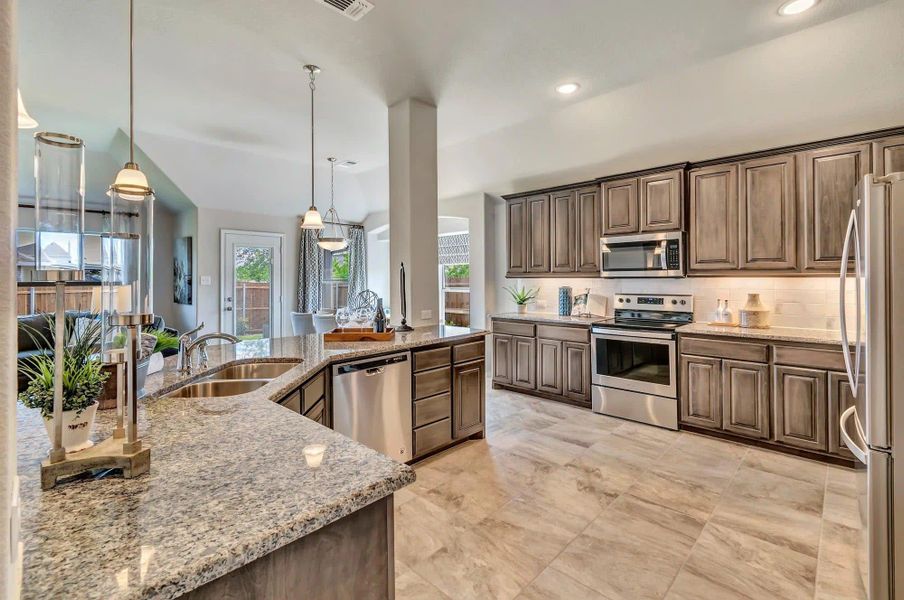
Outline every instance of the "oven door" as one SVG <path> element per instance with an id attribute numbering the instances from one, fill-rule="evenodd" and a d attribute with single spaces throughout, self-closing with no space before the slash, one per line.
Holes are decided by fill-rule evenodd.
<path id="1" fill-rule="evenodd" d="M 676 343 L 673 334 L 648 331 L 627 331 L 623 329 L 594 328 L 592 338 L 592 384 L 647 394 L 677 398 Z"/>
<path id="2" fill-rule="evenodd" d="M 601 277 L 608 278 L 637 277 L 683 277 L 683 241 L 681 232 L 669 232 L 665 233 L 610 237 L 600 238 L 600 255 Z M 669 261 L 669 248 L 671 247 L 672 257 Z"/>

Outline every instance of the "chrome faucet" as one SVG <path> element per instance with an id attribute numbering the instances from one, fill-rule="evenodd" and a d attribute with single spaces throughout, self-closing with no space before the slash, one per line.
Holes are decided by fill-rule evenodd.
<path id="1" fill-rule="evenodd" d="M 179 346 L 177 364 L 178 371 L 183 374 L 189 374 L 191 371 L 191 365 L 185 361 L 187 355 L 186 350 L 196 334 L 204 328 L 205 324 L 203 321 L 195 328 L 186 332 L 179 337 Z"/>
<path id="2" fill-rule="evenodd" d="M 192 359 L 192 354 L 196 347 L 198 350 L 199 366 L 202 370 L 208 367 L 207 345 L 209 341 L 215 339 L 220 339 L 235 343 L 241 341 L 240 338 L 228 333 L 215 332 L 207 334 L 201 336 L 185 346 L 184 353 L 181 357 L 181 362 L 183 366 L 182 372 L 186 374 L 191 374 L 193 368 Z"/>

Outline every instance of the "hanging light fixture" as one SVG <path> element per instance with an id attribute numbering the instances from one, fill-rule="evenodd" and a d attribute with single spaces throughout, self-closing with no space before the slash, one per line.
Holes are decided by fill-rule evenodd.
<path id="1" fill-rule="evenodd" d="M 304 216 L 301 227 L 303 229 L 307 229 L 320 230 L 324 229 L 324 224 L 321 216 L 315 204 L 314 197 L 314 104 L 315 78 L 316 74 L 320 72 L 320 68 L 314 65 L 308 64 L 303 67 L 305 71 L 309 73 L 310 81 L 311 103 L 310 107 L 311 115 L 311 204 Z"/>
<path id="2" fill-rule="evenodd" d="M 18 129 L 33 129 L 38 126 L 38 122 L 28 114 L 22 99 L 21 92 L 17 89 L 18 113 Z"/>
<path id="3" fill-rule="evenodd" d="M 326 215 L 326 227 L 320 232 L 318 244 L 321 248 L 331 251 L 336 251 L 345 249 L 348 245 L 348 241 L 337 212 L 334 205 L 334 170 L 336 161 L 336 157 L 329 157 L 330 165 L 331 181 L 330 198 L 331 202 L 330 207 Z"/>
<path id="4" fill-rule="evenodd" d="M 119 172 L 107 193 L 109 197 L 115 194 L 126 200 L 141 201 L 152 195 L 153 191 L 149 184 L 146 176 L 140 170 L 134 159 L 134 98 L 133 56 L 134 38 L 133 34 L 134 24 L 134 0 L 130 0 L 129 17 L 129 132 L 130 155 L 129 160 Z"/>

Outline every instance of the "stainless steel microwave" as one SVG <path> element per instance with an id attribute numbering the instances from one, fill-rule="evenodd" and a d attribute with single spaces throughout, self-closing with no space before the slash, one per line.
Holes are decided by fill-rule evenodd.
<path id="1" fill-rule="evenodd" d="M 601 277 L 605 278 L 634 277 L 685 277 L 685 240 L 683 232 L 664 232 L 635 235 L 604 237 L 600 239 L 600 255 Z"/>

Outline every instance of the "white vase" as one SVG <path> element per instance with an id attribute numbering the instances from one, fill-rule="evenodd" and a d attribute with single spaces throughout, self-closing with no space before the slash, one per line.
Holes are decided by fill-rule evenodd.
<path id="1" fill-rule="evenodd" d="M 740 326 L 746 328 L 769 328 L 769 320 L 770 312 L 763 304 L 760 299 L 760 294 L 756 293 L 749 293 L 746 305 L 740 310 Z"/>
<path id="2" fill-rule="evenodd" d="M 98 403 L 96 402 L 83 410 L 77 417 L 75 410 L 63 411 L 62 415 L 63 427 L 63 435 L 62 444 L 68 454 L 92 447 L 94 443 L 90 439 L 94 424 Z M 45 428 L 52 445 L 53 444 L 54 418 L 44 419 Z"/>
<path id="3" fill-rule="evenodd" d="M 156 352 L 151 354 L 148 360 L 148 364 L 147 373 L 150 374 L 155 373 L 161 371 L 164 367 L 164 358 L 162 352 Z"/>
<path id="4" fill-rule="evenodd" d="M 517 311 L 519 314 L 523 314 L 527 312 L 527 305 L 525 304 L 518 304 L 517 307 Z"/>

